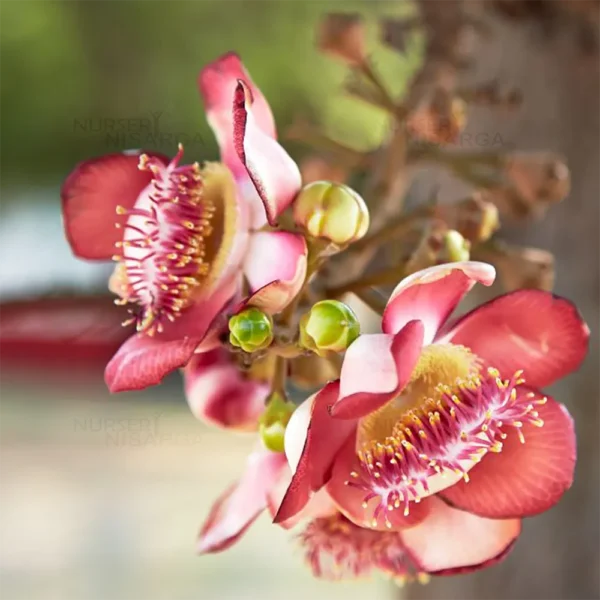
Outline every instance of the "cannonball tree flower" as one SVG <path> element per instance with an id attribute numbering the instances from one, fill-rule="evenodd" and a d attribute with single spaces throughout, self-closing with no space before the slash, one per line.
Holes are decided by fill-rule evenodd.
<path id="1" fill-rule="evenodd" d="M 290 204 L 300 188 L 299 169 L 275 139 L 275 127 L 270 108 L 235 54 L 227 54 L 201 70 L 199 81 L 207 116 L 221 146 L 222 163 L 181 165 L 182 147 L 172 161 L 158 154 L 137 152 L 109 155 L 80 163 L 64 183 L 61 194 L 66 235 L 75 255 L 90 260 L 116 259 L 117 265 L 109 286 L 124 302 L 140 305 L 135 318 L 138 332 L 125 342 L 106 367 L 106 380 L 111 391 L 138 389 L 159 383 L 167 373 L 186 364 L 196 352 L 215 348 L 220 320 L 230 303 L 238 300 L 243 274 L 252 294 L 259 293 L 261 307 L 273 314 L 287 306 L 302 285 L 306 274 L 306 243 L 302 236 L 289 232 L 260 230 L 267 220 L 274 225 L 277 217 Z"/>
<path id="2" fill-rule="evenodd" d="M 578 368 L 586 355 L 589 330 L 570 301 L 540 290 L 521 290 L 497 298 L 450 322 L 448 317 L 476 281 L 490 286 L 495 276 L 494 268 L 484 263 L 466 262 L 436 266 L 416 273 L 401 282 L 390 297 L 382 319 L 382 334 L 361 335 L 346 352 L 339 380 L 329 384 L 298 408 L 288 424 L 285 439 L 286 454 L 294 475 L 274 521 L 285 522 L 303 509 L 315 493 L 326 491 L 348 523 L 346 530 L 354 530 L 353 543 L 359 546 L 359 536 L 379 539 L 379 549 L 395 538 L 416 570 L 434 574 L 448 574 L 478 569 L 504 558 L 521 532 L 521 519 L 550 509 L 572 484 L 576 453 L 574 428 L 568 409 L 540 390 Z M 308 527 L 306 551 L 343 566 L 346 555 L 331 534 L 341 517 L 337 515 Z M 317 530 L 322 544 L 312 545 Z"/>

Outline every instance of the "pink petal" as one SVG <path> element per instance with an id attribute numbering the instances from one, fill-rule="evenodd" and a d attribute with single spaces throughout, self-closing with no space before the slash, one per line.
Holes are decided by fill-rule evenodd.
<path id="1" fill-rule="evenodd" d="M 189 307 L 172 323 L 167 324 L 162 333 L 152 336 L 142 333 L 136 334 L 124 343 L 106 367 L 105 380 L 111 392 L 138 390 L 160 383 L 164 377 L 174 370 L 187 364 L 198 347 L 207 338 L 214 339 L 213 331 L 225 325 L 227 316 L 224 311 L 235 291 L 235 280 L 231 280 L 217 289 L 212 296 L 199 300 Z"/>
<path id="2" fill-rule="evenodd" d="M 506 294 L 483 305 L 461 318 L 448 334 L 444 336 L 444 341 L 465 345 L 507 377 L 522 368 L 528 385 L 537 388 L 548 386 L 578 368 L 584 359 L 588 348 L 589 330 L 576 308 L 571 302 L 545 291 L 529 289 Z"/>
<path id="3" fill-rule="evenodd" d="M 271 110 L 265 98 L 253 82 L 237 54 L 229 52 L 208 65 L 201 71 L 198 81 L 201 94 L 204 100 L 207 118 L 216 136 L 221 152 L 221 159 L 231 170 L 236 180 L 241 197 L 251 214 L 251 223 L 256 230 L 266 223 L 263 205 L 245 167 L 238 156 L 234 146 L 233 123 L 233 101 L 238 80 L 242 79 L 250 89 L 254 98 L 253 113 L 260 128 L 268 137 L 276 138 L 275 124 Z"/>
<path id="4" fill-rule="evenodd" d="M 329 407 L 335 400 L 339 392 L 339 382 L 335 381 L 328 384 L 314 396 L 306 401 L 311 410 L 309 423 L 293 415 L 286 431 L 286 454 L 290 454 L 290 443 L 288 437 L 294 440 L 293 446 L 297 446 L 303 442 L 302 451 L 295 472 L 275 518 L 273 522 L 278 523 L 286 521 L 301 511 L 308 502 L 312 494 L 322 488 L 328 480 L 333 459 L 347 438 L 355 429 L 355 422 L 335 420 L 329 415 Z"/>
<path id="5" fill-rule="evenodd" d="M 253 453 L 249 456 L 245 471 L 240 481 L 227 490 L 215 503 L 199 534 L 197 550 L 200 554 L 218 552 L 226 549 L 236 542 L 247 530 L 253 522 L 267 506 L 267 494 L 271 487 L 275 485 L 287 467 L 284 453 L 274 453 L 264 450 Z"/>
<path id="6" fill-rule="evenodd" d="M 338 512 L 331 498 L 325 489 L 321 489 L 312 496 L 307 504 L 301 511 L 289 519 L 277 524 L 285 529 L 290 529 L 296 525 L 301 521 L 307 519 L 312 519 L 330 516 Z M 275 485 L 271 487 L 267 495 L 268 508 L 272 518 L 275 518 L 292 478 L 292 471 L 288 468 Z"/>
<path id="7" fill-rule="evenodd" d="M 481 516 L 498 519 L 525 517 L 544 512 L 556 504 L 562 495 L 572 485 L 576 458 L 576 443 L 573 421 L 566 408 L 549 397 L 547 403 L 536 408 L 545 424 L 540 429 L 525 421 L 522 430 L 526 443 L 521 443 L 516 431 L 510 427 L 506 427 L 507 438 L 500 453 L 488 453 L 479 464 L 469 472 L 470 482 L 462 481 L 440 493 L 451 505 Z"/>
<path id="8" fill-rule="evenodd" d="M 233 116 L 234 120 L 233 135 L 235 149 L 238 156 L 244 165 L 264 205 L 269 223 L 275 225 L 278 217 L 291 203 L 301 188 L 301 175 L 298 167 L 276 140 L 262 129 L 253 114 L 253 106 L 252 91 L 244 81 L 240 79 L 235 92 Z"/>
<path id="9" fill-rule="evenodd" d="M 100 260 L 109 260 L 115 253 L 115 243 L 122 239 L 123 230 L 115 228 L 116 224 L 124 224 L 127 215 L 116 215 L 116 207 L 120 205 L 127 209 L 132 208 L 139 195 L 150 182 L 152 178 L 152 172 L 138 170 L 139 156 L 145 152 L 137 151 L 126 153 L 115 153 L 81 162 L 68 177 L 61 188 L 62 211 L 66 237 L 74 253 L 81 258 Z M 155 153 L 145 153 L 151 156 L 167 164 L 168 158 Z"/>
<path id="10" fill-rule="evenodd" d="M 49 370 L 73 375 L 73 370 L 80 372 L 85 369 L 102 371 L 106 363 L 119 347 L 132 334 L 132 328 L 120 325 L 128 316 L 122 307 L 115 306 L 109 295 L 88 297 L 51 297 L 2 303 L 0 326 L 0 358 L 6 370 L 12 366 Z"/>
<path id="11" fill-rule="evenodd" d="M 326 489 L 329 494 L 341 512 L 356 525 L 381 531 L 400 530 L 413 526 L 421 522 L 427 515 L 429 511 L 429 499 L 425 499 L 419 503 L 411 502 L 408 515 L 404 515 L 404 506 L 387 512 L 386 516 L 390 523 L 391 527 L 386 526 L 384 518 L 375 519 L 374 511 L 379 501 L 368 502 L 366 508 L 362 505 L 368 493 L 346 483 L 352 481 L 351 472 L 359 472 L 360 468 L 356 450 L 356 441 L 355 436 L 350 436 L 336 457 L 333 466 L 332 475 Z"/>
<path id="12" fill-rule="evenodd" d="M 262 291 L 249 303 L 264 309 L 271 314 L 281 311 L 295 297 L 304 283 L 307 267 L 307 246 L 303 236 L 283 231 L 264 232 L 254 233 L 251 238 L 244 270 L 250 285 L 251 292 Z"/>
<path id="13" fill-rule="evenodd" d="M 401 536 L 406 549 L 413 560 L 421 570 L 439 575 L 446 575 L 477 570 L 491 565 L 505 557 L 513 546 L 521 531 L 521 519 L 496 520 L 484 518 L 449 507 L 441 500 L 433 496 L 429 500 L 430 512 L 426 519 L 416 526 L 401 532 Z"/>
<path id="14" fill-rule="evenodd" d="M 257 124 L 266 135 L 276 139 L 276 131 L 273 116 L 267 101 L 250 77 L 239 56 L 232 51 L 223 55 L 202 69 L 198 79 L 199 89 L 204 101 L 207 118 L 216 136 L 220 146 L 223 160 L 235 173 L 235 169 L 229 163 L 227 158 L 231 158 L 240 166 L 233 145 L 233 114 L 232 110 L 235 91 L 239 80 L 243 80 L 250 89 L 254 100 L 253 111 Z"/>
<path id="15" fill-rule="evenodd" d="M 393 292 L 389 300 L 382 319 L 382 328 L 385 333 L 397 333 L 409 321 L 417 319 L 423 322 L 425 329 L 424 345 L 431 344 L 437 332 L 459 303 L 477 281 L 488 286 L 494 282 L 495 270 L 491 265 L 477 262 L 456 262 L 432 267 L 418 272 L 402 280 Z"/>
<path id="16" fill-rule="evenodd" d="M 269 386 L 244 375 L 232 360 L 230 354 L 221 347 L 207 352 L 195 354 L 184 370 L 184 378 L 186 398 L 194 415 L 199 419 L 219 427 L 250 431 L 258 429 L 258 420 L 264 409 L 264 403 L 269 390 Z"/>
<path id="17" fill-rule="evenodd" d="M 405 325 L 403 329 L 395 335 L 380 334 L 362 335 L 349 347 L 343 361 L 340 379 L 340 395 L 332 408 L 332 416 L 343 419 L 355 419 L 360 418 L 378 409 L 400 392 L 409 381 L 422 349 L 424 331 L 423 324 L 419 321 L 411 321 Z"/>

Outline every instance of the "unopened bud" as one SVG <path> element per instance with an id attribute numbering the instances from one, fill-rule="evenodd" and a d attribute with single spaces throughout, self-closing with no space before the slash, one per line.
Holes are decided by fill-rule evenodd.
<path id="1" fill-rule="evenodd" d="M 364 24 L 360 14 L 331 13 L 325 16 L 320 25 L 317 42 L 318 49 L 352 66 L 359 66 L 365 63 L 366 57 L 366 45 Z"/>
<path id="2" fill-rule="evenodd" d="M 273 452 L 284 452 L 284 440 L 286 427 L 296 407 L 293 403 L 287 401 L 280 393 L 273 392 L 267 400 L 266 408 L 259 421 L 259 432 L 263 443 L 266 448 Z"/>
<path id="3" fill-rule="evenodd" d="M 407 131 L 412 137 L 435 144 L 449 144 L 455 142 L 466 125 L 466 104 L 461 98 L 452 96 L 439 89 L 432 98 L 418 107 L 409 116 L 407 120 Z"/>
<path id="4" fill-rule="evenodd" d="M 440 256 L 441 262 L 455 262 L 468 261 L 470 257 L 470 244 L 457 230 L 450 230 L 445 233 L 443 240 L 443 247 Z"/>
<path id="5" fill-rule="evenodd" d="M 345 304 L 336 300 L 324 300 L 317 303 L 300 319 L 300 345 L 322 356 L 330 352 L 342 352 L 360 335 L 360 324 L 354 312 Z"/>
<path id="6" fill-rule="evenodd" d="M 540 207 L 562 201 L 568 194 L 570 190 L 570 176 L 569 169 L 561 158 L 554 154 L 546 152 L 536 152 L 528 153 L 524 152 L 510 155 L 505 165 L 504 175 L 515 191 L 530 208 L 533 213 Z"/>
<path id="7" fill-rule="evenodd" d="M 229 322 L 230 338 L 230 343 L 234 346 L 241 348 L 244 352 L 251 353 L 266 348 L 270 345 L 273 339 L 273 322 L 271 317 L 256 308 L 252 307 L 246 309 L 230 318 Z"/>
<path id="8" fill-rule="evenodd" d="M 367 232 L 370 220 L 367 206 L 361 196 L 346 185 L 323 181 L 318 181 L 308 185 L 303 188 L 294 202 L 293 211 L 295 222 L 315 238 L 325 238 L 338 245 L 344 245 L 361 239 Z"/>
<path id="9" fill-rule="evenodd" d="M 438 207 L 437 212 L 438 216 L 447 223 L 449 227 L 456 230 L 467 240 L 472 243 L 480 243 L 488 240 L 499 227 L 499 219 L 498 208 L 491 201 L 487 201 L 478 193 L 466 199 L 452 204 L 443 204 Z"/>

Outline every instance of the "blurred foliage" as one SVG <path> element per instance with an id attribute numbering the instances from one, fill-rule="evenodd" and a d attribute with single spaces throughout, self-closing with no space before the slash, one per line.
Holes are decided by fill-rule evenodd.
<path id="1" fill-rule="evenodd" d="M 346 71 L 343 65 L 319 54 L 314 46 L 315 27 L 323 14 L 333 11 L 360 12 L 369 18 L 374 64 L 399 94 L 421 59 L 420 38 L 413 38 L 404 57 L 378 43 L 377 15 L 409 14 L 415 8 L 406 1 L 397 2 L 369 0 L 343 2 L 332 0 L 301 2 L 227 0 L 223 1 L 120 2 L 51 0 L 1 3 L 2 111 L 2 185 L 42 185 L 62 179 L 78 161 L 94 155 L 139 146 L 172 154 L 178 140 L 187 143 L 187 159 L 216 158 L 217 148 L 203 114 L 195 81 L 200 68 L 227 50 L 239 51 L 252 75 L 271 102 L 281 132 L 297 115 L 304 115 L 323 124 L 333 137 L 362 147 L 375 145 L 386 132 L 386 116 L 343 94 L 341 87 Z M 151 130 L 139 131 L 141 121 L 158 114 L 158 137 Z M 113 133 L 105 120 L 132 119 L 120 135 Z"/>

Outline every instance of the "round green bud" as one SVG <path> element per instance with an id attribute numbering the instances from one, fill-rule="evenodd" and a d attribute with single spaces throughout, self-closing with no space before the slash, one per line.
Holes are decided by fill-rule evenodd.
<path id="1" fill-rule="evenodd" d="M 259 431 L 262 442 L 267 449 L 274 452 L 284 452 L 284 440 L 286 427 L 296 407 L 293 403 L 289 402 L 279 393 L 273 392 L 267 401 L 266 408 L 259 421 Z"/>
<path id="2" fill-rule="evenodd" d="M 271 317 L 258 309 L 250 307 L 231 317 L 229 321 L 230 341 L 232 345 L 240 348 L 247 353 L 251 353 L 268 347 L 271 343 L 273 339 L 273 322 Z"/>
<path id="3" fill-rule="evenodd" d="M 470 257 L 470 244 L 457 230 L 448 230 L 444 236 L 444 246 L 442 251 L 443 257 L 445 262 L 453 262 L 468 261 Z"/>
<path id="4" fill-rule="evenodd" d="M 346 185 L 324 181 L 317 181 L 304 187 L 294 201 L 293 210 L 295 223 L 306 230 L 310 235 L 316 238 L 325 238 L 338 245 L 342 246 L 361 239 L 367 232 L 370 220 L 367 206 L 361 196 Z"/>
<path id="5" fill-rule="evenodd" d="M 300 320 L 300 345 L 322 356 L 330 352 L 342 352 L 360 335 L 360 324 L 354 312 L 345 304 L 336 300 L 324 300 L 317 303 Z"/>

